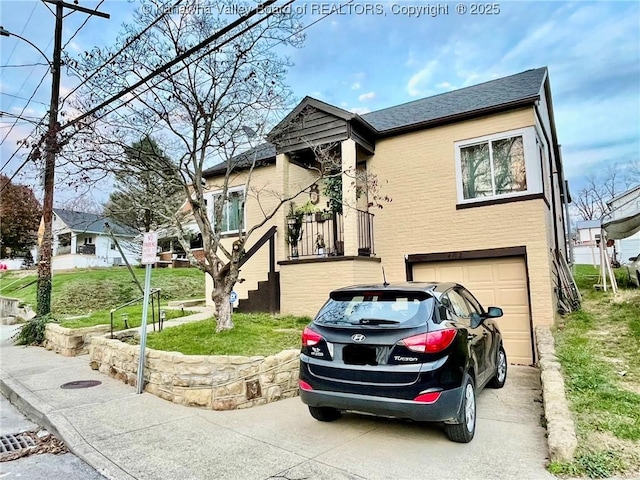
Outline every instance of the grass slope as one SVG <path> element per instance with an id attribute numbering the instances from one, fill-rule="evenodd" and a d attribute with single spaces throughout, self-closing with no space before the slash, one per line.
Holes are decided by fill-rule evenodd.
<path id="1" fill-rule="evenodd" d="M 52 279 L 52 313 L 56 316 L 84 314 L 93 311 L 110 309 L 142 295 L 125 267 L 108 267 L 110 268 L 80 269 L 68 272 L 54 272 Z M 161 288 L 161 298 L 165 301 L 176 299 L 204 298 L 204 275 L 199 269 L 157 269 L 152 272 L 151 288 Z M 24 272 L 5 272 L 0 275 L 0 295 L 19 299 L 35 308 L 37 288 L 37 276 L 35 272 L 24 275 Z M 140 285 L 144 285 L 144 268 L 133 268 Z"/>
<path id="2" fill-rule="evenodd" d="M 566 316 L 558 323 L 555 333 L 557 354 L 563 368 L 567 393 L 575 419 L 579 443 L 575 461 L 570 463 L 552 463 L 549 470 L 554 474 L 597 478 L 605 478 L 617 474 L 637 475 L 640 471 L 640 361 L 640 290 L 622 290 L 615 298 L 611 292 L 594 291 L 593 285 L 599 280 L 597 270 L 589 266 L 579 266 L 576 275 L 576 280 L 583 294 L 583 305 L 581 310 Z M 622 281 L 625 273 L 620 272 Z"/>

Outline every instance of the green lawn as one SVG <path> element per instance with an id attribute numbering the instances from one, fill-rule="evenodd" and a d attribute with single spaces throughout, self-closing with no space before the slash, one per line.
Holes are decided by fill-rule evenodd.
<path id="1" fill-rule="evenodd" d="M 147 343 L 148 348 L 166 351 L 174 351 L 189 355 L 237 355 L 248 356 L 259 355 L 264 356 L 271 355 L 290 348 L 300 349 L 300 339 L 302 330 L 311 320 L 307 317 L 298 317 L 288 316 L 276 317 L 266 314 L 237 314 L 232 315 L 235 326 L 233 330 L 215 333 L 216 324 L 215 320 L 211 319 L 166 329 L 161 332 L 152 333 L 148 336 Z"/>
<path id="2" fill-rule="evenodd" d="M 640 290 L 621 288 L 617 297 L 610 292 L 597 291 L 592 287 L 598 280 L 598 271 L 590 266 L 578 266 L 575 277 L 583 295 L 582 309 L 566 316 L 557 324 L 555 334 L 557 354 L 563 368 L 567 393 L 576 424 L 579 444 L 575 461 L 570 463 L 555 463 L 550 465 L 551 473 L 573 476 L 588 476 L 594 478 L 605 478 L 616 474 L 637 475 L 640 469 Z M 621 270 L 616 273 L 621 285 L 625 285 L 626 273 Z"/>
<path id="3" fill-rule="evenodd" d="M 108 267 L 110 268 L 80 269 L 69 272 L 54 272 L 52 280 L 52 314 L 57 317 L 84 314 L 97 311 L 108 310 L 142 295 L 125 267 Z M 200 270 L 192 268 L 183 269 L 162 269 L 152 270 L 151 288 L 161 288 L 161 297 L 163 301 L 204 297 L 204 275 Z M 3 272 L 0 276 L 0 295 L 17 298 L 36 308 L 37 276 L 35 272 L 22 276 L 25 272 Z M 133 268 L 140 283 L 144 284 L 144 268 Z"/>
<path id="4" fill-rule="evenodd" d="M 70 328 L 81 328 L 94 326 L 104 324 L 110 324 L 111 319 L 109 310 L 103 310 L 92 313 L 86 317 L 60 320 L 61 327 Z M 127 324 L 130 329 L 141 325 L 142 317 L 142 305 L 138 304 L 123 308 L 114 313 L 114 330 L 121 330 L 125 328 L 123 313 L 127 313 Z M 165 320 L 177 318 L 194 313 L 193 311 L 166 309 L 162 308 L 166 313 Z M 148 317 L 148 324 L 151 325 L 152 321 L 152 315 L 151 308 L 149 308 Z M 157 310 L 155 321 L 158 322 Z"/>

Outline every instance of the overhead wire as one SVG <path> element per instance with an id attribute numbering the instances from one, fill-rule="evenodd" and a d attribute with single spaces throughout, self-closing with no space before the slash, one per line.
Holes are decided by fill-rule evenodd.
<path id="1" fill-rule="evenodd" d="M 298 30 L 287 37 L 269 46 L 269 47 L 264 50 L 267 51 L 310 28 L 334 13 L 340 9 L 338 8 L 331 10 L 316 20 L 307 25 L 303 29 Z M 155 83 L 157 84 L 150 85 L 146 88 L 127 101 L 115 107 L 98 118 L 99 119 L 114 112 L 121 107 L 132 101 L 144 93 L 150 90 L 160 83 Z M 222 45 L 216 45 L 196 57 L 194 61 L 198 60 L 212 51 L 220 47 Z M 225 44 L 234 39 L 246 31 L 259 23 L 260 22 L 255 22 L 254 24 L 225 41 Z M 340 5 L 341 8 L 356 1 L 354 0 L 348 0 Z M 186 65 L 172 72 L 175 74 L 186 68 Z M 285 6 L 285 7 L 294 2 L 296 0 L 290 0 Z M 203 85 L 206 81 L 195 85 L 195 87 Z M 126 118 L 121 114 L 117 114 L 122 118 Z M 267 19 L 266 17 L 261 20 Z"/>
<path id="2" fill-rule="evenodd" d="M 21 117 L 24 113 L 26 109 L 31 102 L 31 101 L 38 91 L 42 84 L 44 80 L 48 75 L 49 69 L 47 70 L 41 79 L 37 86 L 24 106 L 21 111 L 18 117 Z M 0 145 L 2 145 L 10 134 L 13 129 L 12 127 L 4 136 L 0 142 Z M 16 124 L 14 121 L 14 128 Z M 18 118 L 16 118 L 17 123 Z"/>
<path id="3" fill-rule="evenodd" d="M 62 126 L 61 130 L 72 126 L 109 105 L 122 97 L 148 82 L 162 73 L 166 72 L 172 67 L 181 61 L 187 58 L 243 23 L 258 13 L 264 11 L 278 0 L 267 0 L 243 15 L 239 18 L 199 43 L 183 52 L 167 63 L 157 68 L 148 75 L 132 85 L 126 88 L 117 94 L 102 102 L 98 105 Z M 273 9 L 264 17 L 255 23 L 252 27 L 265 20 L 276 13 L 277 9 Z M 137 93 L 120 105 L 125 105 L 139 96 Z M 297 1 L 295 0 L 289 0 L 285 6 Z M 186 67 L 186 65 L 177 70 L 180 71 Z M 229 43 L 227 39 L 224 44 Z"/>
<path id="4" fill-rule="evenodd" d="M 21 30 L 20 35 L 22 36 L 26 29 L 26 28 L 32 17 L 38 2 L 34 2 L 33 8 L 32 9 L 26 21 Z M 16 43 L 11 51 L 8 58 L 7 57 L 7 62 L 9 62 L 13 56 L 17 47 L 17 43 Z"/>
<path id="5" fill-rule="evenodd" d="M 68 98 L 80 88 L 89 81 L 126 49 L 139 39 L 149 30 L 171 11 L 174 11 L 177 6 L 185 0 L 177 0 L 173 5 L 164 11 L 161 15 L 128 41 L 115 53 L 98 68 L 91 73 L 88 77 L 70 91 L 61 101 L 62 106 Z"/>
<path id="6" fill-rule="evenodd" d="M 68 46 L 87 23 L 93 16 L 91 15 L 87 15 L 83 22 L 76 30 L 67 41 L 62 48 L 63 52 L 67 46 Z M 95 8 L 95 10 L 98 10 L 105 0 L 101 0 Z M 71 13 L 75 12 L 75 10 L 73 10 L 69 13 Z"/>

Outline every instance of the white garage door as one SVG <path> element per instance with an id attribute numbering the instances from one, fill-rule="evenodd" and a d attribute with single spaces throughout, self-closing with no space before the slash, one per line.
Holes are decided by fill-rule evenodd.
<path id="1" fill-rule="evenodd" d="M 503 308 L 504 316 L 497 320 L 504 338 L 505 349 L 510 363 L 527 364 L 533 363 L 532 338 L 526 268 L 523 256 L 502 258 L 418 263 L 413 265 L 413 277 L 415 281 L 424 281 L 457 282 L 469 289 L 484 307 L 497 306 Z"/>

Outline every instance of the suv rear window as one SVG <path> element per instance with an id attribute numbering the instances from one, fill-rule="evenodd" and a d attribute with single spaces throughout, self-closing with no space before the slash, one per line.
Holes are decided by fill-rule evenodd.
<path id="1" fill-rule="evenodd" d="M 395 328 L 400 327 L 404 328 L 423 324 L 432 315 L 434 300 L 430 295 L 424 292 L 370 291 L 364 292 L 339 292 L 331 294 L 331 298 L 323 307 L 315 318 L 315 323 L 322 325 L 341 325 L 386 327 Z"/>

